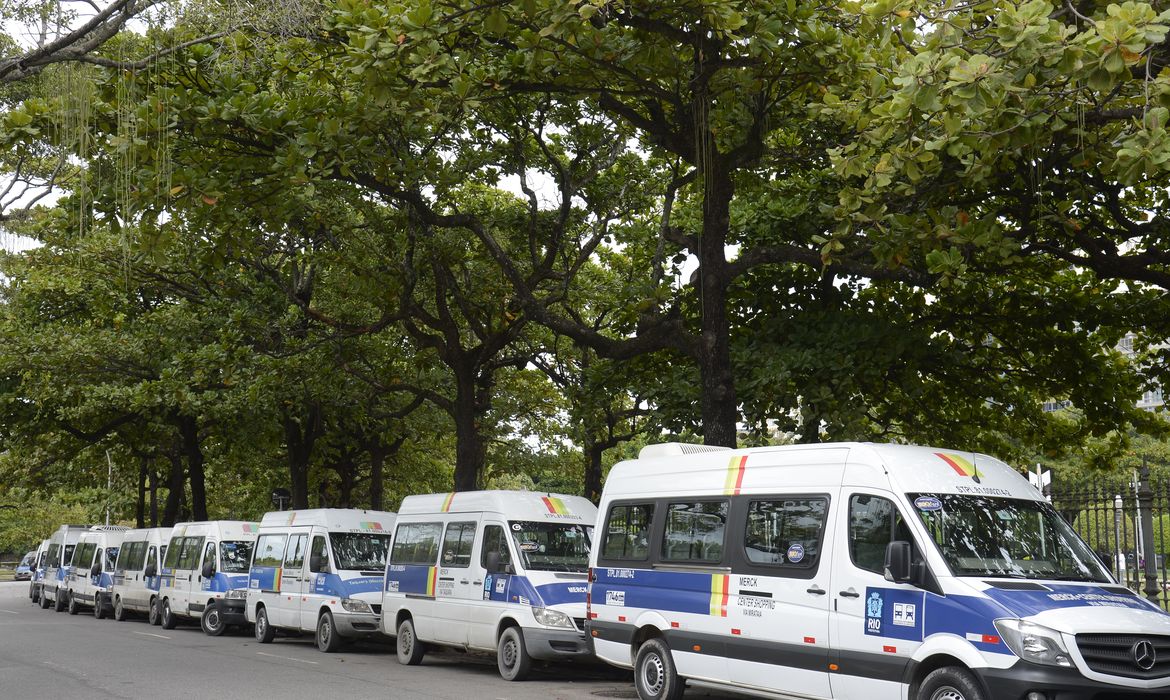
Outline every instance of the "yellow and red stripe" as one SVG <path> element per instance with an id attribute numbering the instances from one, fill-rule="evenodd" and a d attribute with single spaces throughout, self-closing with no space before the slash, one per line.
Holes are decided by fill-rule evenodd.
<path id="1" fill-rule="evenodd" d="M 552 497 L 542 497 L 542 500 L 549 513 L 559 515 L 567 515 L 570 513 L 568 509 L 560 498 Z"/>
<path id="2" fill-rule="evenodd" d="M 444 501 L 441 509 L 444 513 L 448 512 L 452 504 L 455 493 L 453 492 L 447 495 Z"/>
<path id="3" fill-rule="evenodd" d="M 744 455 L 731 458 L 727 470 L 725 481 L 724 495 L 739 495 L 741 489 L 746 467 L 748 456 Z"/>
<path id="4" fill-rule="evenodd" d="M 717 574 L 711 576 L 711 586 L 710 615 L 714 616 L 723 617 L 727 616 L 729 576 Z"/>
<path id="5" fill-rule="evenodd" d="M 278 567 L 275 570 L 273 585 L 273 591 L 279 593 L 281 589 L 282 568 Z"/>
<path id="6" fill-rule="evenodd" d="M 436 589 L 438 572 L 438 567 L 429 567 L 426 588 L 426 595 L 434 597 Z"/>
<path id="7" fill-rule="evenodd" d="M 961 476 L 970 477 L 981 476 L 974 464 L 961 455 L 950 453 L 940 453 L 934 454 L 948 464 L 955 472 Z"/>

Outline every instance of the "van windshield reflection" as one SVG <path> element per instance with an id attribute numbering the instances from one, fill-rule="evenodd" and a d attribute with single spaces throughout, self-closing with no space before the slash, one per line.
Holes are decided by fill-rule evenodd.
<path id="1" fill-rule="evenodd" d="M 981 576 L 1097 582 L 1112 582 L 1108 572 L 1093 552 L 1058 513 L 1047 503 L 1029 500 L 968 495 L 910 493 L 909 500 L 954 574 L 958 576 Z"/>
<path id="2" fill-rule="evenodd" d="M 516 548 L 520 553 L 526 570 L 560 571 L 587 572 L 592 528 L 580 525 L 529 521 L 510 521 L 510 528 Z"/>
<path id="3" fill-rule="evenodd" d="M 366 571 L 381 571 L 385 568 L 388 547 L 391 537 L 387 534 L 344 533 L 330 532 L 329 537 L 337 568 L 341 570 Z"/>

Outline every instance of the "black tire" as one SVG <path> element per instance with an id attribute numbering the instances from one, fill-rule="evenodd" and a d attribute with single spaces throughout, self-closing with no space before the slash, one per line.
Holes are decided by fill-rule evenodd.
<path id="1" fill-rule="evenodd" d="M 36 587 L 34 584 L 30 584 L 29 591 L 29 597 L 31 602 L 35 604 L 38 602 L 38 592 Z"/>
<path id="2" fill-rule="evenodd" d="M 95 618 L 100 620 L 106 618 L 106 611 L 103 598 L 100 594 L 95 594 L 95 598 L 93 608 L 93 613 Z"/>
<path id="3" fill-rule="evenodd" d="M 77 615 L 79 611 L 79 604 L 72 591 L 68 591 L 68 597 L 67 610 L 69 615 Z"/>
<path id="4" fill-rule="evenodd" d="M 113 614 L 114 621 L 124 621 L 126 618 L 126 611 L 119 595 L 114 601 Z"/>
<path id="5" fill-rule="evenodd" d="M 55 594 L 53 606 L 55 612 L 60 612 L 65 611 L 66 601 L 59 587 Z"/>
<path id="6" fill-rule="evenodd" d="M 417 637 L 412 619 L 407 617 L 399 625 L 397 629 L 396 644 L 397 656 L 400 664 L 411 666 L 420 664 L 425 653 L 425 646 Z"/>
<path id="7" fill-rule="evenodd" d="M 151 599 L 148 610 L 148 615 L 147 622 L 152 626 L 159 626 L 161 623 L 161 618 L 158 601 L 157 597 Z"/>
<path id="8" fill-rule="evenodd" d="M 643 643 L 638 649 L 634 672 L 636 689 L 640 700 L 680 700 L 685 690 L 685 679 L 678 676 L 670 650 L 662 639 L 652 638 Z"/>
<path id="9" fill-rule="evenodd" d="M 160 624 L 163 629 L 170 630 L 174 629 L 178 623 L 176 615 L 174 615 L 168 598 L 162 601 L 161 608 L 159 616 L 160 620 Z"/>
<path id="10" fill-rule="evenodd" d="M 44 594 L 43 587 L 38 596 L 38 604 L 41 609 L 48 609 L 51 604 L 47 598 Z"/>
<path id="11" fill-rule="evenodd" d="M 209 636 L 221 636 L 227 631 L 227 625 L 224 621 L 220 612 L 217 604 L 211 602 L 204 610 L 200 620 L 201 629 Z"/>
<path id="12" fill-rule="evenodd" d="M 324 611 L 319 618 L 316 631 L 316 643 L 319 650 L 325 653 L 333 653 L 339 651 L 343 644 L 343 640 L 341 636 L 337 631 L 333 616 L 330 611 Z"/>
<path id="13" fill-rule="evenodd" d="M 497 647 L 497 664 L 501 677 L 509 681 L 521 681 L 527 678 L 532 666 L 532 659 L 526 649 L 522 632 L 518 627 L 507 627 L 500 636 Z"/>
<path id="14" fill-rule="evenodd" d="M 270 625 L 265 607 L 258 607 L 256 614 L 256 621 L 254 629 L 255 638 L 259 643 L 266 644 L 271 643 L 275 637 L 275 629 Z"/>
<path id="15" fill-rule="evenodd" d="M 928 674 L 923 680 L 916 698 L 918 700 L 985 700 L 985 696 L 979 684 L 973 675 L 964 668 L 951 666 L 937 669 Z"/>

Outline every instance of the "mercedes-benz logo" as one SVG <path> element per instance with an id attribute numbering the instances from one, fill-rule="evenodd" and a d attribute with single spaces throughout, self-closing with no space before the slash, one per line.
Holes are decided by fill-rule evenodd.
<path id="1" fill-rule="evenodd" d="M 1140 669 L 1147 672 L 1153 668 L 1157 660 L 1156 650 L 1153 644 L 1150 640 L 1144 639 L 1135 643 L 1131 649 L 1135 664 Z"/>

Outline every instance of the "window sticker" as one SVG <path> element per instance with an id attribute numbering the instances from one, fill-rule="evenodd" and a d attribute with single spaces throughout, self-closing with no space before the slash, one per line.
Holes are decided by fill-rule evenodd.
<path id="1" fill-rule="evenodd" d="M 942 510 L 942 503 L 940 499 L 930 496 L 921 496 L 914 500 L 915 507 L 919 510 L 925 512 L 933 512 Z"/>
<path id="2" fill-rule="evenodd" d="M 792 563 L 798 563 L 804 559 L 805 555 L 805 549 L 803 545 L 797 543 L 790 546 L 787 551 L 787 558 Z"/>

